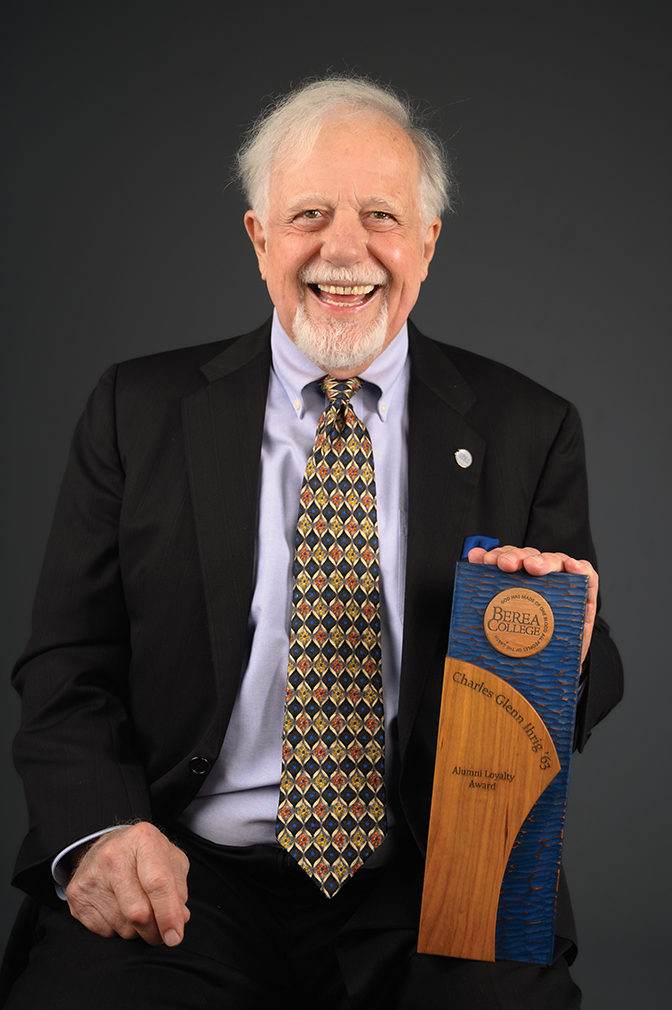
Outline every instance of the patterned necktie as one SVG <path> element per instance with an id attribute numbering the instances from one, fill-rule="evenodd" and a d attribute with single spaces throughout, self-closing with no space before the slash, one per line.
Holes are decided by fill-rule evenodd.
<path id="1" fill-rule="evenodd" d="M 330 402 L 320 419 L 301 490 L 295 552 L 288 676 L 282 747 L 283 762 L 276 833 L 280 842 L 329 898 L 333 896 L 386 837 L 384 766 L 385 733 L 381 665 L 378 543 L 374 464 L 369 432 L 350 407 L 350 398 L 361 385 L 360 378 L 341 380 L 325 377 L 320 384 Z"/>

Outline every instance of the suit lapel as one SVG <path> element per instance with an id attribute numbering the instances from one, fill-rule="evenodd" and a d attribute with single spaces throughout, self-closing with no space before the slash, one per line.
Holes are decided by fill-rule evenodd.
<path id="1" fill-rule="evenodd" d="M 265 408 L 271 361 L 269 324 L 237 341 L 201 369 L 209 384 L 183 401 L 183 422 L 189 479 L 205 593 L 209 631 L 220 704 L 227 722 L 238 690 L 248 643 L 248 619 L 252 593 L 258 510 L 258 489 Z"/>
<path id="2" fill-rule="evenodd" d="M 443 667 L 442 658 L 446 652 L 455 564 L 459 559 L 464 536 L 469 533 L 488 532 L 466 528 L 475 501 L 485 450 L 485 441 L 464 419 L 464 414 L 476 399 L 471 389 L 443 351 L 409 324 L 411 375 L 409 391 L 409 434 L 408 451 L 409 515 L 404 627 L 399 710 L 399 733 L 402 761 L 416 724 L 424 693 L 429 690 L 432 703 L 421 708 L 437 720 Z M 472 464 L 464 468 L 458 465 L 454 454 L 459 449 L 467 449 L 472 455 Z M 422 725 L 423 732 L 434 733 L 434 728 Z"/>

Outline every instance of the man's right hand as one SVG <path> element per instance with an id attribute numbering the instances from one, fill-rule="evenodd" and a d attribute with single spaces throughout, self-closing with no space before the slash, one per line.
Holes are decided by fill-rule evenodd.
<path id="1" fill-rule="evenodd" d="M 114 830 L 98 838 L 80 857 L 66 890 L 67 901 L 71 912 L 87 929 L 102 936 L 118 935 L 126 939 L 141 938 L 153 946 L 163 943 L 173 947 L 181 942 L 190 913 L 186 906 L 189 863 L 187 856 L 150 823 L 143 822 Z"/>

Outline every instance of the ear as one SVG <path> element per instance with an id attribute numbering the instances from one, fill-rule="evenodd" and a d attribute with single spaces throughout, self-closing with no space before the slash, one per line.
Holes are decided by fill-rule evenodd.
<path id="1" fill-rule="evenodd" d="M 259 268 L 262 279 L 265 279 L 266 264 L 267 256 L 267 248 L 266 239 L 263 227 L 256 213 L 252 210 L 248 210 L 245 214 L 244 219 L 245 228 L 254 247 L 257 256 Z"/>
<path id="2" fill-rule="evenodd" d="M 442 224 L 441 219 L 437 216 L 431 223 L 427 230 L 423 245 L 423 263 L 422 280 L 426 279 L 428 273 L 429 265 L 434 255 L 436 245 L 441 229 Z"/>

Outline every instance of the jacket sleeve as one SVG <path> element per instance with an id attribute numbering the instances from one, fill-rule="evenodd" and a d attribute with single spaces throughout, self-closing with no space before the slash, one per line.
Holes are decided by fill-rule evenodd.
<path id="1" fill-rule="evenodd" d="M 588 495 L 584 443 L 579 414 L 570 403 L 566 415 L 551 446 L 537 486 L 524 543 L 543 550 L 559 550 L 581 560 L 589 560 L 597 570 L 597 563 L 588 521 Z M 623 669 L 617 649 L 609 634 L 609 627 L 598 612 L 585 667 L 585 675 L 576 719 L 575 746 L 582 751 L 595 725 L 602 720 L 621 699 L 623 692 Z"/>
<path id="2" fill-rule="evenodd" d="M 15 764 L 25 783 L 30 827 L 18 859 L 14 883 L 31 893 L 53 897 L 50 860 L 72 841 L 112 824 L 150 816 L 149 794 L 142 767 L 136 758 L 125 704 L 130 654 L 129 626 L 119 569 L 118 528 L 125 476 L 117 446 L 114 402 L 116 369 L 112 368 L 101 378 L 76 429 L 59 498 L 34 607 L 33 634 L 13 673 L 13 682 L 22 699 L 22 724 L 14 745 Z"/>

